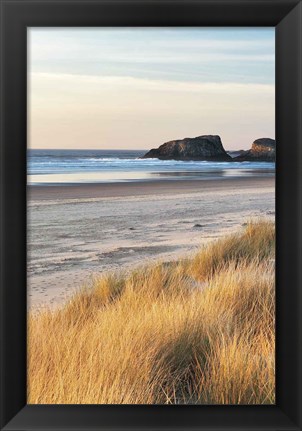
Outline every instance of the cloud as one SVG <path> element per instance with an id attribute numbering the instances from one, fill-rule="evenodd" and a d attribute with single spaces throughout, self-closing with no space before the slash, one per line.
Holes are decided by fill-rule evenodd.
<path id="1" fill-rule="evenodd" d="M 69 85 L 75 84 L 82 85 L 90 85 L 92 84 L 104 86 L 104 91 L 109 86 L 135 89 L 140 90 L 151 90 L 161 92 L 174 92 L 195 93 L 199 92 L 221 94 L 228 94 L 232 95 L 245 93 L 246 94 L 253 94 L 257 93 L 270 95 L 274 95 L 275 89 L 274 85 L 269 84 L 247 83 L 225 82 L 188 82 L 168 80 L 156 80 L 137 78 L 126 76 L 98 76 L 90 75 L 68 74 L 36 73 L 31 73 L 31 81 L 40 80 L 47 82 L 63 82 Z"/>

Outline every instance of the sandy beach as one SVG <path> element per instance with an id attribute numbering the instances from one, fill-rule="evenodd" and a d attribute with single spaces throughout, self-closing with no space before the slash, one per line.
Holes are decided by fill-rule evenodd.
<path id="1" fill-rule="evenodd" d="M 208 241 L 234 231 L 250 219 L 262 217 L 274 219 L 275 213 L 275 184 L 274 177 L 253 176 L 253 177 L 219 179 L 215 180 L 184 180 L 103 184 L 81 184 L 42 186 L 28 186 L 28 307 L 33 308 L 49 305 L 56 306 L 63 303 L 83 284 L 89 285 L 94 277 L 106 271 L 129 270 L 149 262 L 158 260 L 167 261 L 191 254 Z"/>

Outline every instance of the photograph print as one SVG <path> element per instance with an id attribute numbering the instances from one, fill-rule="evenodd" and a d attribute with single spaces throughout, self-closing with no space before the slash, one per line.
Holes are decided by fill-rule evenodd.
<path id="1" fill-rule="evenodd" d="M 271 27 L 244 28 L 220 27 L 188 27 L 32 28 L 28 27 L 27 227 L 27 404 L 234 405 L 275 404 L 275 29 Z"/>

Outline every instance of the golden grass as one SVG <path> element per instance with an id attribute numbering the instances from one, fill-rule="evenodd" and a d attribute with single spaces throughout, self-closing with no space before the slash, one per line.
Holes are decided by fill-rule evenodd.
<path id="1" fill-rule="evenodd" d="M 203 248 L 194 258 L 167 264 L 159 264 L 138 270 L 127 276 L 109 275 L 96 279 L 92 290 L 84 289 L 62 308 L 28 315 L 28 402 L 42 404 L 56 403 L 63 404 L 188 404 L 270 404 L 275 402 L 275 341 L 274 256 L 275 242 L 274 224 L 263 221 L 248 224 L 240 233 L 217 241 Z"/>

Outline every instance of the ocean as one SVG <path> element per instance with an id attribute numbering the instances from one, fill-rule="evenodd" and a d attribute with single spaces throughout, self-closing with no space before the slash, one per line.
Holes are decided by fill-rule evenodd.
<path id="1" fill-rule="evenodd" d="M 212 179 L 229 177 L 260 176 L 273 176 L 275 169 L 274 163 L 262 162 L 219 162 L 197 161 L 184 161 L 149 159 L 140 159 L 147 150 L 138 151 L 134 150 L 28 150 L 27 163 L 27 169 L 28 185 L 39 185 L 83 183 L 97 183 L 147 181 L 188 179 Z"/>

